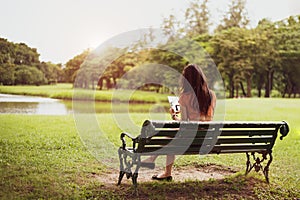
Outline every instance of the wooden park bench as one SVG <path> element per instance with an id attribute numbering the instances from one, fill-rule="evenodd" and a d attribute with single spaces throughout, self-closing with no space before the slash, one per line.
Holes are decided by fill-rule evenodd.
<path id="1" fill-rule="evenodd" d="M 281 133 L 280 140 L 288 134 L 289 130 L 288 124 L 284 121 L 280 122 L 252 122 L 254 121 L 242 122 L 238 121 L 232 122 L 227 121 L 221 122 L 195 122 L 173 121 L 152 121 L 146 120 L 142 126 L 140 135 L 133 137 L 127 133 L 121 133 L 120 137 L 122 144 L 118 151 L 120 163 L 120 172 L 118 182 L 119 186 L 125 174 L 128 180 L 130 177 L 136 190 L 137 186 L 137 180 L 140 167 L 155 168 L 154 163 L 145 163 L 141 162 L 141 156 L 158 155 L 172 155 L 221 154 L 246 153 L 247 160 L 246 163 L 246 175 L 253 169 L 257 172 L 262 171 L 268 184 L 270 182 L 268 177 L 269 167 L 272 161 L 272 150 L 279 131 Z M 128 147 L 125 140 L 125 136 L 132 142 L 132 146 Z M 267 164 L 263 167 L 263 161 Z M 253 160 L 251 162 L 251 156 Z"/>

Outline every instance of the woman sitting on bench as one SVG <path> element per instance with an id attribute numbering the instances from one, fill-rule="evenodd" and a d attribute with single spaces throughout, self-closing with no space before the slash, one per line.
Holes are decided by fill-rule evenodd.
<path id="1" fill-rule="evenodd" d="M 216 106 L 216 97 L 213 91 L 208 88 L 206 77 L 199 66 L 192 64 L 188 64 L 184 69 L 182 73 L 181 84 L 181 92 L 179 97 L 180 111 L 180 118 L 178 115 L 179 113 L 175 113 L 173 109 L 170 109 L 171 114 L 173 120 L 184 121 L 210 121 L 213 119 L 215 104 Z M 175 159 L 175 155 L 167 155 L 166 162 L 166 167 L 164 172 L 158 175 L 154 175 L 151 179 L 158 180 L 172 180 L 171 171 L 172 173 L 172 167 Z M 142 162 L 148 163 L 152 163 L 156 160 L 157 156 L 151 156 Z"/>

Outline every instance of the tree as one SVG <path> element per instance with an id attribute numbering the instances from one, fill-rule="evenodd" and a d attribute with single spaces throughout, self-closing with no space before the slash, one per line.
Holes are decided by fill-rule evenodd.
<path id="1" fill-rule="evenodd" d="M 0 38 L 0 80 L 0 84 L 8 85 L 21 84 L 34 84 L 38 85 L 47 83 L 45 76 L 42 71 L 38 69 L 40 63 L 39 58 L 39 54 L 37 53 L 37 49 L 29 47 L 24 43 L 13 43 L 6 40 L 7 39 Z"/>
<path id="2" fill-rule="evenodd" d="M 230 6 L 229 4 L 229 9 L 227 13 L 224 16 L 222 20 L 220 25 L 218 26 L 216 30 L 217 32 L 235 27 L 242 28 L 246 28 L 246 27 L 249 23 L 249 19 L 248 19 L 246 10 L 245 9 L 246 0 L 232 0 Z"/>
<path id="3" fill-rule="evenodd" d="M 175 39 L 180 37 L 181 33 L 184 32 L 183 28 L 180 28 L 180 23 L 173 14 L 172 14 L 167 17 L 164 17 L 163 20 L 161 27 L 163 31 L 164 34 L 168 37 L 170 41 L 174 41 Z"/>
<path id="4" fill-rule="evenodd" d="M 66 82 L 73 83 L 76 77 L 76 73 L 79 69 L 81 65 L 89 54 L 90 52 L 90 50 L 88 49 L 84 51 L 81 54 L 77 55 L 73 58 L 69 60 L 66 64 L 66 68 L 64 70 L 65 78 Z"/>
<path id="5" fill-rule="evenodd" d="M 254 72 L 256 76 L 257 87 L 258 91 L 258 96 L 261 97 L 261 91 L 264 84 L 265 87 L 265 97 L 270 97 L 271 91 L 273 88 L 273 82 L 274 74 L 278 69 L 280 60 L 278 52 L 276 49 L 275 27 L 273 23 L 268 20 L 264 19 L 259 22 L 259 24 L 255 30 L 257 37 L 256 42 L 258 43 L 256 51 L 255 63 L 256 67 Z"/>
<path id="6" fill-rule="evenodd" d="M 276 48 L 279 53 L 280 61 L 279 74 L 277 78 L 279 82 L 275 86 L 281 93 L 283 97 L 287 94 L 289 98 L 293 94 L 295 98 L 298 92 L 300 95 L 300 79 L 299 81 L 300 73 L 300 69 L 299 65 L 300 61 L 300 49 L 299 45 L 300 41 L 300 15 L 298 16 L 291 16 L 284 20 L 275 23 L 276 28 L 275 32 L 276 40 Z"/>
<path id="7" fill-rule="evenodd" d="M 100 89 L 103 89 L 104 83 L 107 89 L 112 89 L 115 85 L 114 83 L 121 73 L 122 71 L 122 66 L 119 67 L 119 58 L 126 54 L 127 49 L 118 48 L 114 47 L 108 47 L 104 49 L 99 49 L 92 52 L 86 57 L 85 61 L 81 65 L 80 69 L 74 70 L 74 76 L 76 77 L 76 81 L 74 83 L 75 87 L 84 88 L 90 88 L 90 86 L 95 89 L 95 83 L 97 83 Z"/>
<path id="8" fill-rule="evenodd" d="M 10 64 L 2 64 L 0 67 L 0 85 L 14 85 L 15 79 L 14 69 L 14 65 Z"/>
<path id="9" fill-rule="evenodd" d="M 55 84 L 55 83 L 63 81 L 62 79 L 63 74 L 61 64 L 56 64 L 49 62 L 41 62 L 37 67 L 38 69 L 42 71 L 45 76 L 46 82 L 49 84 Z"/>
<path id="10" fill-rule="evenodd" d="M 21 65 L 15 68 L 15 84 L 18 85 L 40 85 L 45 83 L 45 78 L 43 73 L 35 67 L 30 67 L 25 65 Z"/>
<path id="11" fill-rule="evenodd" d="M 3 38 L 0 38 L 0 64 L 8 64 L 6 63 L 12 64 L 14 59 L 13 57 L 15 48 L 15 44 L 12 43 Z"/>
<path id="12" fill-rule="evenodd" d="M 185 32 L 186 32 L 188 36 L 193 37 L 203 34 L 208 34 L 209 30 L 209 26 L 212 24 L 209 21 L 209 12 L 207 4 L 208 4 L 208 0 L 203 0 L 201 4 L 200 4 L 199 0 L 196 0 L 191 2 L 188 8 L 186 9 L 185 14 Z"/>
<path id="13" fill-rule="evenodd" d="M 40 62 L 39 59 L 39 54 L 37 53 L 37 49 L 28 47 L 25 43 L 18 43 L 20 44 L 16 44 L 15 47 L 13 54 L 14 62 L 14 64 L 18 65 L 22 65 L 35 66 Z"/>
<path id="14" fill-rule="evenodd" d="M 243 36 L 245 30 L 238 28 L 230 28 L 232 29 L 225 30 L 215 35 L 211 40 L 213 49 L 212 55 L 221 73 L 225 78 L 229 92 L 229 97 L 232 98 L 235 96 L 238 96 L 238 89 L 243 77 L 243 67 L 246 66 L 249 61 L 245 58 L 241 51 L 243 44 L 242 39 L 246 36 Z M 235 92 L 236 89 L 236 94 Z"/>
<path id="15" fill-rule="evenodd" d="M 180 21 L 172 14 L 167 17 L 164 17 L 163 20 L 161 27 L 163 30 L 164 34 L 168 37 L 170 41 L 174 41 L 179 38 L 182 38 L 187 36 L 191 38 L 196 36 L 200 34 L 208 34 L 209 30 L 209 26 L 212 24 L 209 21 L 210 14 L 209 16 L 208 4 L 207 6 L 209 0 L 203 0 L 202 3 L 198 0 L 195 0 L 191 1 L 187 9 L 185 10 L 184 14 L 184 21 Z"/>

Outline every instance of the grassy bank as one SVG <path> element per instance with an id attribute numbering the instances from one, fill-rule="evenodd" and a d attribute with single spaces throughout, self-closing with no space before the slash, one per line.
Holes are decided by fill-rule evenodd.
<path id="1" fill-rule="evenodd" d="M 0 115 L 0 199 L 7 199 L 127 199 L 132 198 L 132 188 L 127 184 L 117 187 L 102 178 L 107 173 L 118 173 L 106 166 L 102 160 L 98 161 L 91 155 L 86 147 L 81 142 L 82 137 L 78 134 L 73 115 L 61 116 L 11 115 Z M 242 171 L 236 175 L 220 180 L 174 182 L 166 183 L 148 182 L 139 184 L 140 199 L 172 199 L 181 197 L 185 199 L 296 199 L 300 197 L 299 175 L 300 171 L 300 157 L 299 153 L 300 143 L 300 120 L 298 116 L 300 111 L 300 100 L 288 99 L 236 99 L 226 101 L 226 120 L 285 120 L 289 123 L 291 131 L 284 140 L 277 140 L 273 150 L 274 159 L 270 167 L 270 185 L 265 184 L 261 174 L 252 173 L 246 177 L 242 175 L 245 168 L 246 155 L 218 155 L 202 157 L 194 156 L 185 156 L 177 158 L 175 167 L 194 166 L 199 166 L 212 163 L 225 167 L 232 167 Z M 111 114 L 100 114 L 96 116 L 102 130 L 112 143 L 118 144 L 120 130 Z M 139 114 L 131 113 L 131 119 L 139 126 L 145 119 L 149 118 L 149 114 Z M 117 156 L 117 151 L 111 154 Z M 131 133 L 135 136 L 139 133 Z"/>
<path id="2" fill-rule="evenodd" d="M 22 199 L 55 198 L 79 197 L 84 195 L 86 185 L 92 184 L 86 175 L 89 172 L 98 172 L 102 170 L 101 165 L 94 160 L 82 145 L 80 140 L 77 135 L 73 121 L 72 116 L 58 116 L 60 117 L 9 115 L 0 115 L 1 126 L 0 124 L 1 139 L 0 143 L 1 147 L 1 186 L 0 199 L 13 199 L 18 198 Z"/>
<path id="3" fill-rule="evenodd" d="M 92 99 L 98 101 L 110 101 L 113 99 L 119 101 L 128 101 L 128 95 L 130 95 L 130 101 L 138 103 L 148 103 L 163 102 L 167 102 L 167 94 L 159 94 L 150 92 L 142 91 L 137 91 L 131 94 L 131 91 L 123 90 L 101 90 L 103 91 L 95 90 L 97 91 L 91 90 L 84 90 L 76 89 L 75 94 L 75 98 L 87 98 Z M 24 95 L 39 96 L 53 98 L 57 99 L 72 100 L 74 94 L 74 90 L 72 84 L 57 84 L 55 85 L 31 86 L 0 86 L 0 93 L 9 94 Z"/>

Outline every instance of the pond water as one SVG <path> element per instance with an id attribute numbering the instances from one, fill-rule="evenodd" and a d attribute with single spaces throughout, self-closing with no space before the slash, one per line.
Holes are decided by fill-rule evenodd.
<path id="1" fill-rule="evenodd" d="M 20 95 L 0 94 L 0 114 L 29 114 L 52 115 L 64 115 L 73 113 L 72 102 L 71 100 L 60 100 L 48 98 L 41 97 L 25 96 Z M 110 113 L 114 112 L 123 113 L 127 112 L 146 113 L 163 113 L 167 112 L 168 107 L 168 103 L 156 104 L 158 103 L 130 103 L 129 105 L 125 103 L 98 102 L 91 102 L 83 101 L 81 102 L 76 102 L 76 113 L 80 112 L 81 113 Z"/>
<path id="2" fill-rule="evenodd" d="M 31 114 L 52 115 L 63 115 L 68 114 L 72 112 L 72 109 L 68 108 L 67 103 L 67 102 L 49 98 L 37 97 L 30 96 L 14 95 L 4 94 L 0 94 L 0 114 L 8 113 L 13 114 Z"/>

